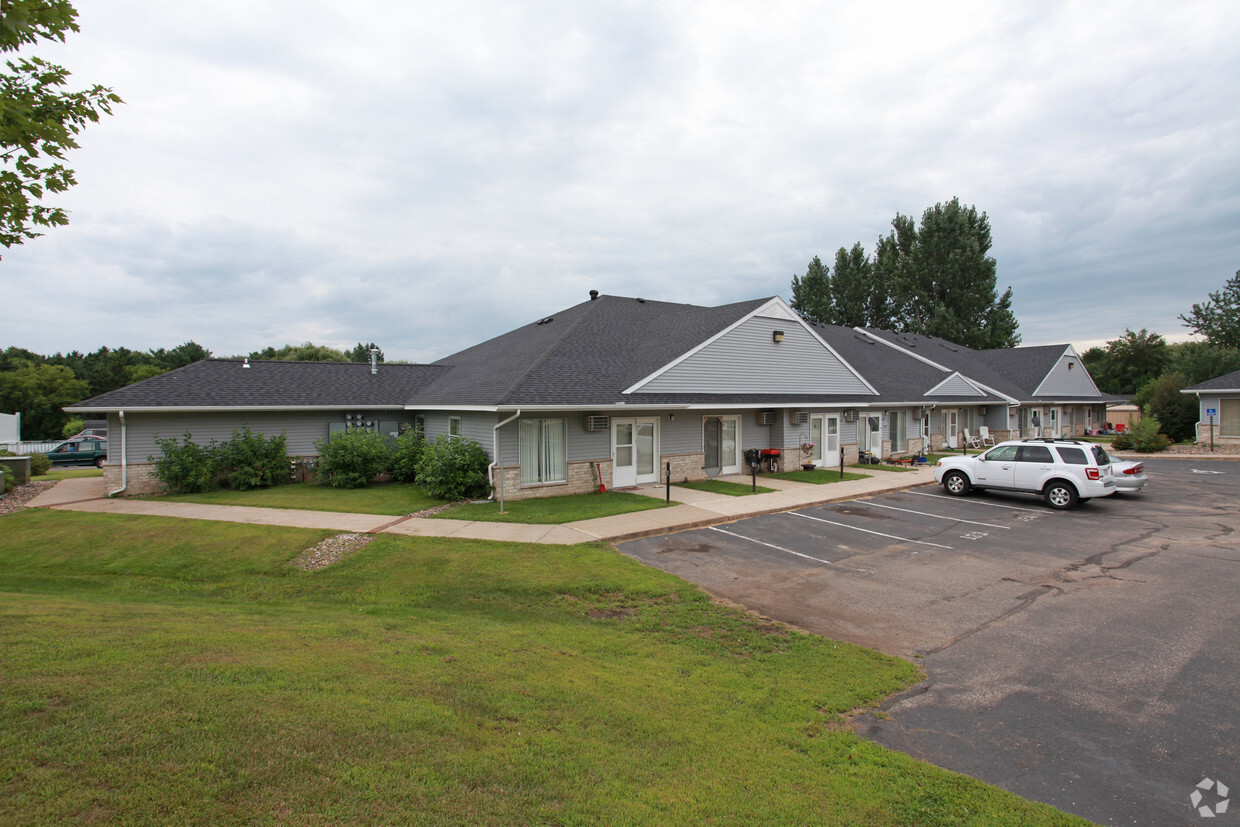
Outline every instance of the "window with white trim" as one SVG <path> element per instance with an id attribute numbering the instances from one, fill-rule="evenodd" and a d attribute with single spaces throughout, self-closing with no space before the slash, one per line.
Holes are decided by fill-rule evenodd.
<path id="1" fill-rule="evenodd" d="M 456 437 L 462 435 L 462 421 L 460 416 L 449 417 L 449 435 Z"/>
<path id="2" fill-rule="evenodd" d="M 535 484 L 567 481 L 567 419 L 561 418 L 549 419 L 521 419 L 520 424 L 520 467 L 522 484 Z"/>
<path id="3" fill-rule="evenodd" d="M 895 452 L 907 450 L 908 446 L 907 434 L 908 430 L 908 412 L 904 410 L 894 410 L 889 413 L 889 432 L 891 444 L 891 450 Z"/>
<path id="4" fill-rule="evenodd" d="M 1219 435 L 1229 437 L 1240 437 L 1240 399 L 1220 399 L 1219 410 Z"/>

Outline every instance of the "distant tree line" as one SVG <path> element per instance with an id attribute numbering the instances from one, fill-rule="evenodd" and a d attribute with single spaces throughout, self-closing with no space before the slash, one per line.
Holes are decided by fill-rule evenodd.
<path id="1" fill-rule="evenodd" d="M 16 346 L 0 352 L 0 413 L 22 413 L 22 438 L 29 440 L 49 440 L 61 438 L 72 419 L 62 409 L 81 401 L 210 357 L 213 353 L 193 340 L 175 347 L 136 351 L 123 347 L 111 348 L 105 346 L 86 354 L 76 351 L 45 356 Z M 358 344 L 350 350 L 341 350 L 306 342 L 300 345 L 286 345 L 280 348 L 269 347 L 249 354 L 249 358 L 289 361 L 369 362 L 371 349 L 378 349 L 374 343 Z M 381 348 L 377 357 L 383 361 Z"/>

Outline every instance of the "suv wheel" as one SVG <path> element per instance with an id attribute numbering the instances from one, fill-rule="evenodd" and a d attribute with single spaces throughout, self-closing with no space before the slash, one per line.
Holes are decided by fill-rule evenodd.
<path id="1" fill-rule="evenodd" d="M 955 496 L 963 496 L 968 494 L 971 488 L 971 483 L 965 474 L 954 471 L 947 474 L 943 480 L 943 486 L 948 493 Z"/>
<path id="2" fill-rule="evenodd" d="M 1075 489 L 1071 484 L 1061 480 L 1053 480 L 1044 488 L 1044 497 L 1047 504 L 1052 508 L 1063 510 L 1072 508 L 1077 505 L 1079 498 Z"/>

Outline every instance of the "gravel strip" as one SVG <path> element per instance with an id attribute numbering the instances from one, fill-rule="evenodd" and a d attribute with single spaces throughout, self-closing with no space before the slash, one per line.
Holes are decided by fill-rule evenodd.
<path id="1" fill-rule="evenodd" d="M 455 502 L 447 503 L 422 510 L 408 515 L 411 518 L 416 518 L 429 517 L 447 510 L 461 504 L 466 501 Z"/>
<path id="2" fill-rule="evenodd" d="M 311 571 L 321 569 L 338 561 L 348 554 L 365 547 L 374 540 L 374 535 L 351 533 L 345 533 L 328 538 L 317 545 L 304 551 L 300 556 L 291 561 L 291 565 L 303 570 Z"/>
<path id="3" fill-rule="evenodd" d="M 7 496 L 0 498 L 0 514 L 11 513 L 22 509 L 28 501 L 54 486 L 57 480 L 37 481 L 14 487 Z"/>

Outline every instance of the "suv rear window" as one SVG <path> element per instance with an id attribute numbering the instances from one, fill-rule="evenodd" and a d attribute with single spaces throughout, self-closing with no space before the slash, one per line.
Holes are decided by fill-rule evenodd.
<path id="1" fill-rule="evenodd" d="M 1112 460 L 1103 447 L 1095 444 L 1092 448 L 1096 463 L 1100 466 L 1110 464 Z"/>
<path id="2" fill-rule="evenodd" d="M 1085 452 L 1081 448 L 1067 447 L 1060 446 L 1056 448 L 1062 460 L 1065 464 L 1080 465 L 1089 465 Z"/>

